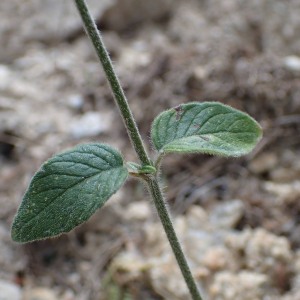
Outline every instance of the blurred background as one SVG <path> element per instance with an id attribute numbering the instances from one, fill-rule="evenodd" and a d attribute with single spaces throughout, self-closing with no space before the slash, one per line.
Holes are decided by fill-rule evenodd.
<path id="1" fill-rule="evenodd" d="M 189 101 L 219 101 L 246 112 L 258 120 L 264 131 L 263 139 L 251 154 L 238 160 L 204 155 L 168 155 L 163 162 L 163 184 L 176 229 L 206 300 L 300 300 L 300 159 L 300 2 L 296 0 L 197 0 L 88 0 L 111 56 L 148 149 L 151 122 L 161 111 Z M 132 179 L 99 211 L 87 222 L 69 234 L 56 238 L 23 245 L 12 242 L 10 236 L 11 223 L 32 176 L 42 163 L 55 153 L 85 142 L 98 141 L 108 143 L 121 151 L 126 160 L 137 162 L 103 74 L 72 1 L 48 0 L 0 1 L 0 300 L 178 300 L 191 299 L 152 205 L 140 184 Z"/>

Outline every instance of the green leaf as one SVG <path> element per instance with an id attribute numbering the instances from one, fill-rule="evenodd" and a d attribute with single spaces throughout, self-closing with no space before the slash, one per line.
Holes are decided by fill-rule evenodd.
<path id="1" fill-rule="evenodd" d="M 139 171 L 139 173 L 149 174 L 153 173 L 157 172 L 156 171 L 155 167 L 147 165 L 146 166 L 142 166 Z"/>
<path id="2" fill-rule="evenodd" d="M 59 235 L 68 232 L 78 225 L 88 220 L 97 209 L 103 206 L 106 201 L 122 186 L 128 175 L 127 168 L 123 167 L 123 160 L 119 152 L 110 146 L 105 144 L 98 143 L 82 144 L 70 150 L 56 155 L 42 165 L 40 170 L 35 174 L 25 195 L 13 223 L 11 235 L 13 240 L 19 242 L 27 242 Z"/>
<path id="3" fill-rule="evenodd" d="M 140 172 L 139 171 L 141 167 L 142 166 L 138 164 L 133 162 L 126 162 L 127 166 L 131 169 L 136 172 Z"/>
<path id="4" fill-rule="evenodd" d="M 162 113 L 154 120 L 152 127 L 152 139 L 157 150 L 162 153 L 167 152 L 188 153 L 197 152 L 220 155 L 238 157 L 249 153 L 255 146 L 262 137 L 262 129 L 256 121 L 248 115 L 240 111 L 216 102 L 207 102 L 203 103 L 195 103 L 183 104 Z"/>

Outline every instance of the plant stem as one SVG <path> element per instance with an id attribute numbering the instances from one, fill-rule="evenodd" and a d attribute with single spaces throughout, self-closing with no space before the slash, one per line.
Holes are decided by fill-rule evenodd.
<path id="1" fill-rule="evenodd" d="M 115 101 L 120 111 L 129 136 L 135 150 L 143 166 L 144 165 L 152 165 L 151 161 L 147 154 L 137 127 L 133 117 L 123 90 L 114 71 L 109 55 L 104 45 L 95 23 L 91 16 L 86 3 L 85 0 L 74 0 L 83 21 L 87 34 L 90 38 L 105 72 L 107 78 L 113 93 Z M 198 288 L 189 268 L 188 264 L 172 224 L 171 218 L 166 205 L 157 179 L 156 174 L 139 174 L 139 177 L 143 178 L 147 183 L 149 191 L 154 201 L 157 211 L 162 223 L 171 246 L 188 287 L 193 300 L 202 300 Z"/>
<path id="2" fill-rule="evenodd" d="M 169 241 L 184 278 L 186 283 L 188 287 L 193 300 L 202 300 L 201 296 L 195 281 L 189 267 L 185 256 L 173 226 L 171 219 L 170 214 L 165 203 L 161 188 L 155 176 L 151 175 L 147 175 L 146 180 L 149 191 L 154 201 L 154 203 L 161 221 Z"/>
<path id="3" fill-rule="evenodd" d="M 127 101 L 126 97 L 115 72 L 110 58 L 108 53 L 105 47 L 100 34 L 86 4 L 85 0 L 75 0 L 78 10 L 82 18 L 86 32 L 93 44 L 96 51 L 98 57 L 101 63 L 109 83 L 116 102 L 117 106 L 120 110 L 125 126 L 134 148 L 142 165 L 151 165 L 150 159 L 147 154 L 138 129 L 135 121 L 133 117 Z"/>

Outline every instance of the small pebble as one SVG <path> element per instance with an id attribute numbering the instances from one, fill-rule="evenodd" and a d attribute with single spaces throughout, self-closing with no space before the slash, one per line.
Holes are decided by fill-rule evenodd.
<path id="1" fill-rule="evenodd" d="M 300 57 L 299 57 L 295 55 L 293 55 L 285 57 L 284 62 L 286 68 L 292 71 L 300 71 Z"/>
<path id="2" fill-rule="evenodd" d="M 22 295 L 21 288 L 17 285 L 15 283 L 3 280 L 0 280 L 0 300 L 20 300 L 22 299 Z"/>
<path id="3" fill-rule="evenodd" d="M 55 293 L 50 289 L 46 288 L 39 287 L 37 288 L 32 288 L 25 291 L 23 298 L 23 300 L 58 300 L 58 299 Z"/>

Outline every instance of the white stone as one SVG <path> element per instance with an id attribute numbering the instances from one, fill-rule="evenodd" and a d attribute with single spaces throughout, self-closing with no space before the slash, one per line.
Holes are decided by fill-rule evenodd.
<path id="1" fill-rule="evenodd" d="M 217 205 L 210 215 L 209 222 L 216 228 L 221 228 L 225 229 L 233 228 L 241 218 L 243 216 L 244 210 L 244 204 L 239 200 L 234 200 Z"/>
<path id="2" fill-rule="evenodd" d="M 252 236 L 251 236 L 246 244 L 245 249 L 245 262 L 247 267 L 257 272 L 264 273 L 271 272 L 274 268 L 277 262 L 281 262 L 290 263 L 292 258 L 291 246 L 287 238 L 283 237 L 279 237 L 261 228 L 256 228 L 253 232 Z"/>
<path id="3" fill-rule="evenodd" d="M 210 293 L 213 297 L 213 299 L 224 300 L 255 300 L 262 299 L 268 289 L 268 278 L 266 275 L 253 272 L 246 271 L 242 271 L 236 274 L 227 271 L 223 271 L 216 274 L 213 284 L 210 287 Z"/>
<path id="4" fill-rule="evenodd" d="M 25 291 L 23 300 L 58 300 L 58 297 L 57 297 L 55 292 L 48 288 L 38 287 L 36 288 L 32 288 L 28 289 Z"/>
<path id="5" fill-rule="evenodd" d="M 77 94 L 73 94 L 75 95 L 70 95 L 68 99 L 67 100 L 68 105 L 72 108 L 77 109 L 83 108 L 82 107 L 84 103 L 84 100 L 82 96 Z"/>
<path id="6" fill-rule="evenodd" d="M 8 67 L 4 65 L 0 65 L 0 90 L 2 90 L 6 89 L 9 84 L 9 83 L 11 79 L 11 73 Z"/>
<path id="7" fill-rule="evenodd" d="M 8 281 L 0 280 L 0 300 L 20 300 L 22 299 L 22 295 L 21 288 L 17 285 L 13 283 Z"/>
<path id="8" fill-rule="evenodd" d="M 136 202 L 130 203 L 127 209 L 126 213 L 126 217 L 129 219 L 146 220 L 150 217 L 152 213 L 150 204 L 146 201 L 142 201 L 140 202 Z"/>
<path id="9" fill-rule="evenodd" d="M 295 55 L 293 55 L 285 57 L 284 62 L 286 68 L 293 71 L 300 71 L 300 57 L 299 57 Z"/>
<path id="10" fill-rule="evenodd" d="M 188 226 L 191 228 L 198 229 L 202 229 L 207 227 L 208 221 L 208 215 L 204 209 L 201 206 L 197 205 L 193 205 L 189 207 L 187 214 L 187 218 Z"/>
<path id="11" fill-rule="evenodd" d="M 47 0 L 31 0 L 28 4 L 28 17 L 23 19 L 23 25 L 20 29 L 22 34 L 29 39 L 44 39 L 63 38 L 74 31 L 78 29 L 82 26 L 82 22 L 79 16 L 73 1 Z M 94 17 L 99 19 L 108 8 L 116 1 L 112 0 L 101 0 L 103 1 L 93 0 L 89 2 L 89 6 Z"/>
<path id="12" fill-rule="evenodd" d="M 300 181 L 296 180 L 290 183 L 279 183 L 268 181 L 263 184 L 263 188 L 270 193 L 275 194 L 278 198 L 278 199 L 281 203 L 285 202 L 288 203 L 292 203 L 296 201 L 298 201 L 298 197 L 300 196 Z"/>
<path id="13" fill-rule="evenodd" d="M 106 114 L 106 115 L 95 112 L 88 112 L 73 121 L 70 125 L 69 131 L 71 135 L 75 138 L 80 138 L 92 136 L 95 136 L 107 130 L 108 130 L 110 123 L 109 115 Z"/>

